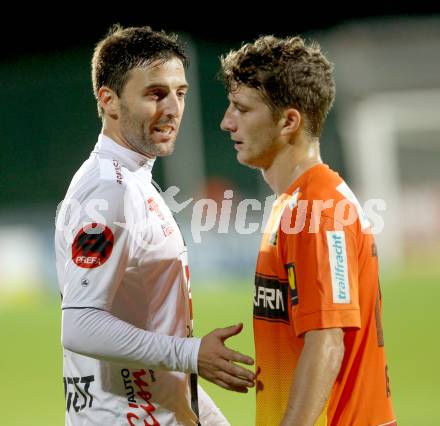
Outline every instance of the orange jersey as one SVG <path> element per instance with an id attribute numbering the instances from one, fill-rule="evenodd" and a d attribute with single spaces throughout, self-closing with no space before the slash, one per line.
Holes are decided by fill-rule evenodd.
<path id="1" fill-rule="evenodd" d="M 381 297 L 379 283 L 377 254 L 373 236 L 368 231 L 371 227 L 353 194 L 342 179 L 325 165 L 317 165 L 305 172 L 276 200 L 263 237 L 257 262 L 254 297 L 254 330 L 257 372 L 257 425 L 266 426 L 278 425 L 286 409 L 292 380 L 303 345 L 303 334 L 311 330 L 338 327 L 344 330 L 345 352 L 340 371 L 326 405 L 315 425 L 362 426 L 396 425 L 392 407 L 381 325 Z"/>

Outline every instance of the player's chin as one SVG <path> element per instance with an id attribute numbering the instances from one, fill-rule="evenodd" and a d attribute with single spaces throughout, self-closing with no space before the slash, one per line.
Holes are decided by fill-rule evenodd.
<path id="1" fill-rule="evenodd" d="M 156 155 L 160 157 L 162 157 L 170 155 L 174 152 L 175 146 L 175 141 L 170 142 L 157 144 L 155 146 Z"/>
<path id="2" fill-rule="evenodd" d="M 254 159 L 248 155 L 247 155 L 243 152 L 238 152 L 236 157 L 238 162 L 243 165 L 252 168 L 258 168 L 258 166 L 259 165 L 255 164 L 255 159 Z"/>

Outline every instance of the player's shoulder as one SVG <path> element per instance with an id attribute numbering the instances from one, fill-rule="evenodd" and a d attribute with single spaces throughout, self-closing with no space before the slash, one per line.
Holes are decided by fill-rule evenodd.
<path id="1" fill-rule="evenodd" d="M 67 195 L 82 199 L 93 197 L 97 197 L 117 199 L 123 198 L 132 180 L 132 174 L 127 168 L 122 165 L 118 159 L 92 154 L 82 165 L 78 170 L 72 180 Z"/>
<path id="2" fill-rule="evenodd" d="M 99 170 L 99 178 L 101 181 L 113 183 L 116 185 L 120 185 L 124 186 L 129 184 L 131 179 L 132 172 L 128 169 L 121 163 L 119 159 L 111 157 L 105 156 L 97 156 L 97 170 Z"/>
<path id="3" fill-rule="evenodd" d="M 355 217 L 359 218 L 363 230 L 371 225 L 370 222 L 364 212 L 356 196 L 353 192 L 348 184 L 334 171 L 325 165 L 320 165 L 306 179 L 303 186 L 299 190 L 300 195 L 299 200 L 307 200 L 308 204 L 308 213 L 310 214 L 322 211 L 322 220 L 325 216 L 333 222 L 337 221 L 343 224 L 348 220 L 345 218 L 347 206 L 351 209 Z"/>
<path id="4" fill-rule="evenodd" d="M 324 201 L 329 200 L 339 201 L 344 198 L 347 198 L 344 193 L 347 186 L 343 179 L 339 175 L 339 174 L 324 164 L 316 166 L 307 173 L 302 180 L 299 190 L 301 195 L 300 198 L 311 201 L 320 200 Z M 342 187 L 344 191 L 340 191 Z"/>

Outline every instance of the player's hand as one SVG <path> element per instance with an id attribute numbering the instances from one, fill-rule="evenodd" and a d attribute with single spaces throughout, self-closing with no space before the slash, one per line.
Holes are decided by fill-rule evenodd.
<path id="1" fill-rule="evenodd" d="M 244 324 L 240 323 L 238 325 L 217 329 L 208 334 L 202 338 L 198 356 L 198 372 L 200 376 L 226 389 L 244 393 L 248 392 L 248 388 L 254 386 L 255 374 L 251 371 L 236 364 L 237 362 L 249 365 L 254 365 L 254 360 L 250 357 L 242 354 L 226 347 L 224 343 L 226 339 L 241 332 Z"/>

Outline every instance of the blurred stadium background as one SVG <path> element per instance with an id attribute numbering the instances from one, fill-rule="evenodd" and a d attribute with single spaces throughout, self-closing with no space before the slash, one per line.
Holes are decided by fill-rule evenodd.
<path id="1" fill-rule="evenodd" d="M 230 341 L 233 347 L 253 355 L 251 314 L 254 264 L 260 237 L 260 231 L 241 235 L 234 230 L 235 214 L 239 201 L 248 198 L 260 200 L 262 208 L 271 194 L 258 173 L 238 165 L 228 136 L 218 129 L 227 102 L 222 84 L 216 80 L 218 56 L 265 32 L 279 35 L 298 34 L 319 41 L 330 60 L 336 64 L 337 100 L 321 140 L 324 160 L 342 174 L 363 202 L 376 197 L 386 201 L 386 210 L 379 212 L 384 221 L 384 229 L 377 237 L 382 270 L 385 335 L 394 403 L 400 425 L 439 425 L 438 399 L 440 345 L 438 341 L 440 276 L 440 13 L 373 11 L 368 14 L 325 14 L 302 19 L 297 23 L 261 22 L 225 29 L 225 25 L 191 24 L 166 20 L 112 17 L 88 22 L 58 21 L 39 26 L 31 21 L 2 27 L 1 34 L 6 41 L 0 61 L 0 135 L 2 154 L 0 173 L 0 398 L 0 424 L 15 425 L 27 424 L 51 426 L 63 424 L 63 397 L 59 299 L 54 267 L 53 238 L 55 212 L 75 171 L 90 153 L 100 128 L 91 89 L 89 64 L 94 43 L 105 34 L 110 23 L 119 22 L 124 25 L 149 25 L 183 34 L 192 60 L 188 75 L 191 88 L 183 125 L 174 156 L 156 162 L 154 177 L 163 190 L 174 185 L 182 189 L 175 198 L 179 203 L 194 197 L 193 203 L 176 215 L 189 247 L 197 336 L 217 327 L 244 322 L 244 333 Z M 234 425 L 246 426 L 254 424 L 254 393 L 236 395 L 207 384 L 206 388 Z M 224 190 L 233 189 L 231 223 L 220 225 L 215 211 L 197 241 L 191 233 L 191 218 L 196 200 L 207 197 L 226 207 Z M 248 213 L 247 223 L 262 224 L 263 208 Z M 18 32 L 25 35 L 25 42 L 19 42 Z"/>

